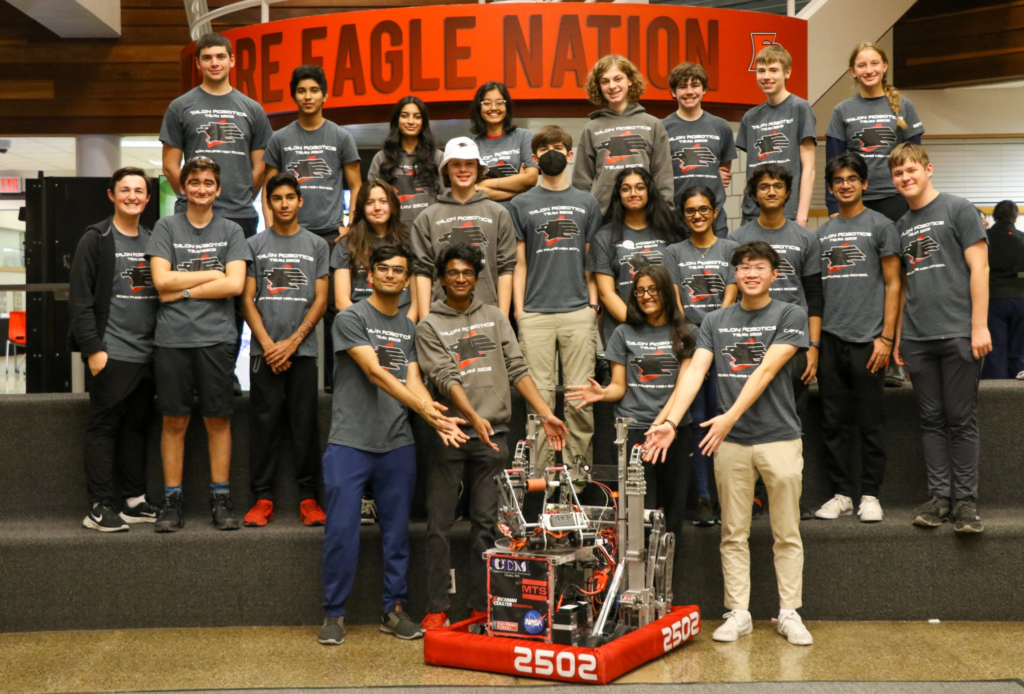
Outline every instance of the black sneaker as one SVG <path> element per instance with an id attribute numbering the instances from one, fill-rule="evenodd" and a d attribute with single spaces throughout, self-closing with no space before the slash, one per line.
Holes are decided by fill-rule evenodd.
<path id="1" fill-rule="evenodd" d="M 971 533 L 979 533 L 983 532 L 984 528 L 983 522 L 977 512 L 975 499 L 971 498 L 966 498 L 955 503 L 952 510 L 951 515 L 954 521 L 954 528 L 956 532 Z"/>
<path id="2" fill-rule="evenodd" d="M 130 524 L 139 523 L 152 523 L 156 521 L 159 509 L 145 500 L 134 507 L 129 507 L 126 503 L 120 514 L 120 518 L 125 522 Z"/>
<path id="3" fill-rule="evenodd" d="M 164 504 L 155 520 L 154 531 L 158 533 L 165 533 L 174 532 L 184 527 L 183 506 L 183 498 L 181 492 L 176 492 L 166 496 Z"/>
<path id="4" fill-rule="evenodd" d="M 713 527 L 716 522 L 716 517 L 709 498 L 700 498 L 694 513 L 694 517 L 692 522 L 694 526 L 703 527 Z"/>
<path id="5" fill-rule="evenodd" d="M 241 385 L 237 375 L 233 375 L 232 391 L 234 397 L 242 397 L 243 393 Z"/>
<path id="6" fill-rule="evenodd" d="M 240 529 L 242 525 L 242 518 L 234 512 L 231 504 L 230 495 L 225 493 L 216 493 L 211 495 L 210 504 L 212 511 L 213 525 L 220 530 L 231 530 Z"/>
<path id="7" fill-rule="evenodd" d="M 92 508 L 90 512 L 82 521 L 82 525 L 86 528 L 108 533 L 112 532 L 129 531 L 129 526 L 118 515 L 112 507 L 106 504 L 97 504 Z"/>
<path id="8" fill-rule="evenodd" d="M 324 385 L 324 392 L 327 394 L 333 394 L 334 390 L 333 385 Z"/>
<path id="9" fill-rule="evenodd" d="M 912 524 L 922 527 L 932 528 L 940 526 L 944 522 L 949 520 L 950 509 L 951 505 L 948 499 L 941 499 L 933 496 L 929 501 L 915 509 L 915 518 Z"/>
<path id="10" fill-rule="evenodd" d="M 345 632 L 344 629 L 344 616 L 339 617 L 325 617 L 323 625 L 318 635 L 318 640 L 321 645 L 341 645 L 344 641 Z"/>
<path id="11" fill-rule="evenodd" d="M 798 503 L 800 516 L 800 521 L 809 520 L 813 520 L 814 518 L 813 512 L 808 509 L 803 503 L 801 498 Z"/>
<path id="12" fill-rule="evenodd" d="M 395 635 L 398 639 L 409 640 L 419 639 L 423 637 L 423 633 L 419 626 L 403 609 L 401 603 L 397 603 L 394 610 L 382 616 L 380 631 Z"/>

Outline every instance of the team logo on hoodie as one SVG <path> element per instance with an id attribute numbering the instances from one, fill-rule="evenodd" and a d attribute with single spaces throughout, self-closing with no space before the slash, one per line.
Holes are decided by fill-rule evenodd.
<path id="1" fill-rule="evenodd" d="M 680 173 L 686 173 L 698 168 L 705 168 L 717 162 L 714 153 L 708 148 L 701 143 L 696 143 L 691 147 L 687 147 L 676 151 L 672 153 L 672 158 L 677 162 Z"/>
<path id="2" fill-rule="evenodd" d="M 859 247 L 848 242 L 838 246 L 834 246 L 822 254 L 822 258 L 828 262 L 828 270 L 829 274 L 851 267 L 860 261 L 864 261 L 866 257 Z"/>
<path id="3" fill-rule="evenodd" d="M 265 271 L 263 275 L 267 280 L 268 290 L 272 295 L 284 291 L 297 288 L 302 285 L 307 285 L 308 281 L 301 269 L 294 267 L 290 264 L 286 264 L 278 267 L 273 267 Z"/>
<path id="4" fill-rule="evenodd" d="M 393 341 L 388 343 L 375 347 L 376 354 L 380 367 L 389 371 L 400 371 L 402 367 L 408 366 L 408 362 L 404 352 L 400 347 L 396 347 Z"/>
<path id="5" fill-rule="evenodd" d="M 244 139 L 244 133 L 238 126 L 233 123 L 223 119 L 222 120 L 205 124 L 197 128 L 196 131 L 205 135 L 207 146 L 211 147 L 233 142 L 237 139 L 238 140 Z"/>
<path id="6" fill-rule="evenodd" d="M 416 167 L 410 166 L 402 165 L 396 175 L 393 190 L 401 205 L 421 195 L 426 194 L 426 190 L 423 186 L 422 177 L 418 175 Z"/>
<path id="7" fill-rule="evenodd" d="M 897 138 L 895 132 L 889 127 L 881 122 L 876 125 L 866 128 L 854 133 L 853 139 L 859 142 L 861 146 L 861 152 L 870 152 L 880 148 L 886 147 L 896 142 Z"/>
<path id="8" fill-rule="evenodd" d="M 637 367 L 641 383 L 671 375 L 679 370 L 679 362 L 670 352 L 660 349 L 654 352 L 637 357 L 631 360 L 631 364 Z"/>
<path id="9" fill-rule="evenodd" d="M 211 270 L 215 270 L 223 272 L 226 269 L 220 259 L 216 256 L 211 256 L 204 254 L 199 257 L 191 259 L 178 264 L 177 270 L 187 272 L 198 272 Z"/>
<path id="10" fill-rule="evenodd" d="M 760 365 L 767 350 L 766 345 L 751 338 L 743 342 L 738 342 L 723 348 L 722 353 L 729 357 L 731 371 L 736 372 L 751 368 L 755 368 Z"/>
<path id="11" fill-rule="evenodd" d="M 151 269 L 146 263 L 142 262 L 120 273 L 120 277 L 128 279 L 131 286 L 131 292 L 134 294 L 153 286 Z"/>
<path id="12" fill-rule="evenodd" d="M 488 242 L 486 237 L 481 228 L 470 221 L 460 226 L 455 226 L 448 232 L 439 237 L 439 243 L 447 245 L 454 245 L 460 243 L 478 246 L 487 246 Z"/>
<path id="13" fill-rule="evenodd" d="M 922 234 L 913 239 L 906 247 L 904 252 L 912 268 L 929 258 L 936 251 L 940 250 L 940 246 L 937 241 L 926 235 Z"/>
<path id="14" fill-rule="evenodd" d="M 725 282 L 721 275 L 714 273 L 710 270 L 706 270 L 701 273 L 695 274 L 683 280 L 682 285 L 687 288 L 689 296 L 690 302 L 698 302 L 718 295 L 725 290 Z"/>
<path id="15" fill-rule="evenodd" d="M 568 219 L 563 215 L 554 220 L 550 220 L 537 227 L 536 232 L 544 234 L 546 240 L 544 245 L 549 246 L 561 241 L 570 240 L 575 236 L 580 235 L 580 230 L 574 220 Z"/>
<path id="16" fill-rule="evenodd" d="M 647 151 L 647 143 L 644 138 L 629 131 L 626 131 L 620 134 L 612 135 L 597 147 L 606 152 L 605 163 L 610 164 L 619 162 Z"/>
<path id="17" fill-rule="evenodd" d="M 456 343 L 446 346 L 447 351 L 453 353 L 459 364 L 460 371 L 476 361 L 489 357 L 488 353 L 497 350 L 498 345 L 485 334 L 472 330 L 462 337 L 458 339 Z"/>
<path id="18" fill-rule="evenodd" d="M 620 259 L 620 265 L 628 265 L 631 279 L 635 277 L 636 273 L 641 269 L 648 266 L 658 264 L 662 264 L 663 254 L 659 251 L 648 249 L 642 249 Z"/>
<path id="19" fill-rule="evenodd" d="M 294 174 L 300 183 L 313 179 L 323 178 L 332 174 L 332 170 L 325 160 L 315 156 L 291 162 L 285 167 Z"/>

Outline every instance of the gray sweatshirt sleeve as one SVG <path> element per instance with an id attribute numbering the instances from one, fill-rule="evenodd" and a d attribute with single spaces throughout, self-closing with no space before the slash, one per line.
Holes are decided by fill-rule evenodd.
<path id="1" fill-rule="evenodd" d="M 429 321 L 423 320 L 416 327 L 416 345 L 417 353 L 422 372 L 438 394 L 445 399 L 450 399 L 449 392 L 453 385 L 463 385 L 461 375 L 457 364 L 452 355 L 447 349 Z"/>
<path id="2" fill-rule="evenodd" d="M 572 186 L 585 192 L 591 193 L 596 171 L 596 152 L 593 146 L 592 136 L 589 128 L 584 127 L 577 147 L 573 171 Z"/>
<path id="3" fill-rule="evenodd" d="M 430 236 L 429 221 L 426 214 L 421 214 L 414 220 L 410 235 L 410 241 L 414 257 L 413 272 L 415 276 L 433 277 L 435 259 L 433 246 Z"/>
<path id="4" fill-rule="evenodd" d="M 674 208 L 675 200 L 674 177 L 673 179 L 671 152 L 667 132 L 660 121 L 655 121 L 651 158 L 651 173 L 664 200 L 670 208 Z"/>
<path id="5" fill-rule="evenodd" d="M 518 340 L 507 318 L 501 315 L 499 323 L 503 355 L 510 385 L 514 388 L 524 377 L 530 375 L 519 345 Z"/>
<path id="6" fill-rule="evenodd" d="M 498 276 L 512 275 L 517 262 L 516 247 L 516 234 L 511 215 L 506 209 L 502 208 L 498 216 L 497 238 L 498 242 L 497 254 Z"/>

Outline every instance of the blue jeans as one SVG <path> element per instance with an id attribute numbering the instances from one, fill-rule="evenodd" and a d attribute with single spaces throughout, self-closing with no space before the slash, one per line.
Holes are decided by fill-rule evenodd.
<path id="1" fill-rule="evenodd" d="M 698 497 L 702 499 L 708 499 L 713 502 L 717 500 L 717 490 L 713 489 L 713 458 L 704 455 L 699 445 L 707 433 L 707 429 L 699 425 L 719 414 L 717 399 L 717 371 L 713 362 L 705 380 L 691 405 L 690 412 L 693 422 L 693 475 Z"/>
<path id="2" fill-rule="evenodd" d="M 980 377 L 987 379 L 1009 379 L 1016 378 L 1017 374 L 1024 370 L 1024 298 L 992 298 L 989 303 L 988 324 L 991 335 L 993 348 L 985 358 Z"/>
<path id="3" fill-rule="evenodd" d="M 339 617 L 345 614 L 345 602 L 351 591 L 358 562 L 361 521 L 361 504 L 364 490 L 369 485 L 377 504 L 378 520 L 381 530 L 384 561 L 382 607 L 385 614 L 393 611 L 397 602 L 407 602 L 407 571 L 409 560 L 408 526 L 410 508 L 416 476 L 415 446 L 411 445 L 380 454 L 331 443 L 324 454 L 323 469 L 326 497 L 326 516 L 322 560 L 322 581 L 325 595 L 324 610 L 327 617 Z"/>

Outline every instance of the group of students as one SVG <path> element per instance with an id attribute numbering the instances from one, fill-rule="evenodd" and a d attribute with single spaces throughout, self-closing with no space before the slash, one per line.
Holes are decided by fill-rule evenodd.
<path id="1" fill-rule="evenodd" d="M 212 522 L 221 530 L 273 522 L 273 445 L 287 410 L 305 524 L 323 525 L 324 645 L 343 642 L 345 605 L 355 577 L 364 491 L 376 498 L 385 559 L 381 630 L 409 640 L 449 623 L 449 540 L 463 481 L 467 479 L 473 556 L 494 545 L 498 496 L 492 477 L 507 463 L 512 387 L 543 420 L 541 464 L 552 465 L 557 450 L 581 479 L 592 458 L 593 402 L 614 402 L 616 417 L 631 417 L 630 442 L 646 444 L 647 507 L 664 507 L 671 530 L 682 527 L 692 467 L 699 524 L 721 522 L 727 616 L 713 638 L 729 642 L 751 632 L 748 529 L 767 489 L 781 603 L 777 629 L 794 645 L 814 642 L 799 616 L 802 590 L 802 439 L 810 382 L 819 379 L 828 470 L 836 493 L 812 515 L 829 520 L 851 514 L 858 487 L 860 521 L 882 521 L 880 490 L 885 466 L 883 388 L 889 361 L 907 365 L 921 410 L 929 495 L 913 522 L 931 528 L 951 519 L 959 532 L 979 532 L 976 394 L 981 361 L 989 350 L 987 237 L 969 202 L 935 190 L 914 107 L 887 83 L 885 51 L 872 43 L 856 46 L 849 63 L 861 93 L 838 106 L 829 127 L 827 184 L 835 215 L 815 233 L 806 229 L 814 171 L 815 121 L 808 102 L 785 91 L 792 60 L 781 46 L 768 46 L 756 56 L 756 78 L 768 100 L 744 115 L 736 142 L 727 123 L 700 108 L 709 83 L 702 67 L 684 62 L 669 75 L 678 110 L 662 122 L 638 105 L 645 83 L 636 66 L 618 55 L 600 59 L 588 77 L 587 94 L 597 106 L 577 145 L 563 128 L 546 125 L 535 134 L 514 125 L 512 99 L 500 82 L 481 86 L 471 108 L 473 134 L 436 149 L 425 104 L 412 95 L 396 103 L 387 138 L 364 183 L 352 137 L 321 114 L 328 95 L 322 69 L 303 65 L 291 77 L 299 119 L 273 134 L 260 106 L 231 87 L 227 78 L 234 61 L 229 41 L 213 33 L 200 39 L 195 52 L 204 83 L 170 104 L 163 129 L 165 173 L 182 195 L 180 211 L 148 230 L 138 224 L 150 194 L 143 171 L 121 168 L 110 181 L 114 216 L 88 229 L 75 255 L 71 279 L 72 342 L 88 362 L 91 409 L 86 438 L 86 467 L 92 507 L 82 524 L 101 531 L 127 530 L 127 523 L 154 522 L 158 533 L 183 528 L 182 464 L 185 433 L 196 396 L 209 435 Z M 243 519 L 234 512 L 228 491 L 233 368 L 240 339 L 233 304 L 251 328 L 251 486 L 256 502 Z M 437 431 L 427 475 L 429 607 L 420 624 L 407 611 L 408 524 L 417 468 L 410 410 Z M 158 509 L 145 497 L 144 425 L 156 392 L 163 421 L 164 504 Z M 320 458 L 315 327 L 323 317 L 334 393 L 328 449 Z M 748 152 L 742 225 L 729 234 L 723 207 L 737 148 Z M 474 617 L 487 610 L 483 561 L 468 567 L 468 603 Z M 560 370 L 569 406 L 563 423 L 553 412 Z M 254 199 L 261 190 L 268 228 L 256 235 Z M 343 175 L 354 199 L 348 227 L 342 226 Z M 851 438 L 859 431 L 864 470 L 856 480 Z M 605 384 L 595 378 L 600 343 L 611 372 Z M 326 510 L 315 499 L 322 475 Z"/>

